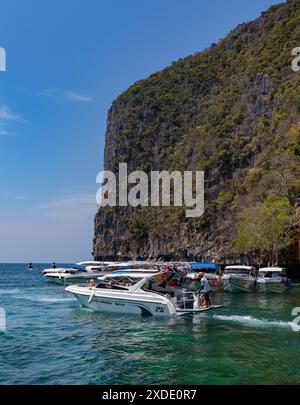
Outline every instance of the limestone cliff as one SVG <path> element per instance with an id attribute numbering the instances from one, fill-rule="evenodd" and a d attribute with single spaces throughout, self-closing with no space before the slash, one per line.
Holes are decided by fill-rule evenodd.
<path id="1" fill-rule="evenodd" d="M 105 169 L 117 171 L 119 162 L 127 162 L 130 170 L 205 170 L 205 215 L 196 219 L 186 219 L 182 208 L 102 208 L 97 214 L 95 220 L 94 254 L 96 258 L 135 258 L 139 257 L 189 259 L 196 259 L 216 257 L 223 260 L 237 255 L 231 243 L 236 233 L 236 219 L 239 212 L 270 193 L 281 195 L 286 193 L 277 170 L 279 164 L 285 167 L 290 199 L 300 196 L 300 184 L 293 175 L 295 164 L 300 166 L 300 74 L 292 70 L 292 49 L 300 45 L 300 0 L 293 0 L 270 8 L 254 21 L 240 25 L 225 38 L 204 51 L 177 61 L 146 79 L 135 83 L 114 101 L 108 115 L 105 148 Z"/>

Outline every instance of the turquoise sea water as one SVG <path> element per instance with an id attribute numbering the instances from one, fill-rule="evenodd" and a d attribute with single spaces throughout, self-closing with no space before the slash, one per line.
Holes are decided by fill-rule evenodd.
<path id="1" fill-rule="evenodd" d="M 61 286 L 47 284 L 40 272 L 46 265 L 35 265 L 35 270 L 27 271 L 26 265 L 0 264 L 0 306 L 6 310 L 6 332 L 0 332 L 0 384 L 222 384 L 300 384 L 300 333 L 292 330 L 292 309 L 300 305 L 300 287 L 295 287 L 289 294 L 268 296 L 255 294 L 221 294 L 213 298 L 215 303 L 225 301 L 227 306 L 217 311 L 195 316 L 180 317 L 176 319 L 161 319 L 94 313 L 79 307 L 76 299 L 64 292 Z"/>

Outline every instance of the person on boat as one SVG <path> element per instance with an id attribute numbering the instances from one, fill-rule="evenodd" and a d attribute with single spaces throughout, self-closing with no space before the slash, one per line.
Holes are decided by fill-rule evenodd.
<path id="1" fill-rule="evenodd" d="M 54 261 L 52 264 L 52 268 L 55 269 L 57 268 L 56 263 Z"/>
<path id="2" fill-rule="evenodd" d="M 92 288 L 95 287 L 95 283 L 93 279 L 90 279 L 87 285 L 88 288 Z"/>
<path id="3" fill-rule="evenodd" d="M 205 300 L 205 306 L 207 309 L 210 305 L 211 306 L 210 296 L 211 288 L 210 288 L 208 280 L 206 278 L 204 273 L 202 272 L 198 274 L 198 278 L 200 281 L 201 285 L 200 292 L 202 289 L 204 294 Z"/>

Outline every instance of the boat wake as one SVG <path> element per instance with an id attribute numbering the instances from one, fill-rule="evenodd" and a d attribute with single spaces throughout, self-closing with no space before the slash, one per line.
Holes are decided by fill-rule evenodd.
<path id="1" fill-rule="evenodd" d="M 293 322 L 284 321 L 276 320 L 272 321 L 262 318 L 261 319 L 250 316 L 232 315 L 213 315 L 213 318 L 218 320 L 235 322 L 243 324 L 247 326 L 258 327 L 266 328 L 267 327 L 274 327 L 291 328 L 296 324 Z"/>
<path id="2" fill-rule="evenodd" d="M 37 297 L 39 298 L 35 299 L 36 301 L 48 303 L 58 303 L 73 302 L 77 300 L 75 299 L 70 297 L 66 298 L 61 298 L 41 297 Z"/>

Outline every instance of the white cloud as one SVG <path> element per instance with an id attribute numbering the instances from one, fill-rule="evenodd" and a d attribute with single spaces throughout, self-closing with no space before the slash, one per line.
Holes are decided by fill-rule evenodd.
<path id="1" fill-rule="evenodd" d="M 17 200 L 24 200 L 28 198 L 28 196 L 24 195 L 16 195 L 15 198 Z"/>
<path id="2" fill-rule="evenodd" d="M 16 120 L 20 118 L 19 115 L 16 114 L 12 112 L 8 106 L 4 105 L 0 105 L 0 121 Z"/>
<path id="3" fill-rule="evenodd" d="M 93 218 L 95 214 L 97 209 L 95 195 L 93 194 L 81 194 L 62 199 L 56 200 L 41 204 L 35 207 L 35 211 L 36 209 L 46 217 L 56 220 L 63 221 L 76 221 L 91 218 Z"/>
<path id="4" fill-rule="evenodd" d="M 51 89 L 47 89 L 43 91 L 40 94 L 47 97 L 50 97 L 66 101 L 85 102 L 89 102 L 93 100 L 90 96 L 83 94 L 77 92 L 72 90 Z"/>
<path id="5" fill-rule="evenodd" d="M 11 111 L 11 110 L 8 106 L 4 105 L 0 105 L 0 136 L 5 136 L 14 134 L 6 127 L 10 127 L 12 122 L 19 121 L 21 117 L 17 114 Z"/>
<path id="6" fill-rule="evenodd" d="M 11 132 L 4 129 L 5 128 L 0 128 L 0 136 L 5 136 L 13 134 Z"/>
<path id="7" fill-rule="evenodd" d="M 0 196 L 11 199 L 18 200 L 24 200 L 28 198 L 28 196 L 23 194 L 13 194 L 6 191 L 0 191 Z"/>
<path id="8" fill-rule="evenodd" d="M 66 98 L 70 100 L 71 101 L 78 101 L 87 102 L 92 101 L 92 98 L 88 96 L 74 92 L 75 91 L 66 91 L 65 94 Z"/>

